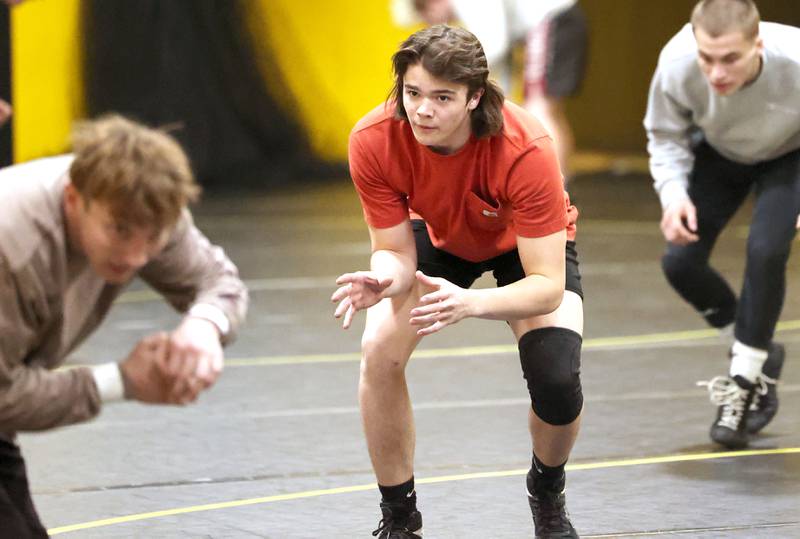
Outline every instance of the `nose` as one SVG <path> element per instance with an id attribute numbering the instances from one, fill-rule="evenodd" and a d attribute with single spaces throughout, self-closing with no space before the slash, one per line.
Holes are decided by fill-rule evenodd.
<path id="1" fill-rule="evenodd" d="M 428 99 L 423 99 L 417 109 L 417 114 L 427 117 L 431 117 L 433 113 L 433 107 Z"/>
<path id="2" fill-rule="evenodd" d="M 146 241 L 129 241 L 122 247 L 121 258 L 121 262 L 132 268 L 139 268 L 143 266 L 147 263 L 149 256 L 149 246 Z"/>
<path id="3" fill-rule="evenodd" d="M 716 64 L 712 66 L 710 73 L 710 77 L 712 81 L 721 81 L 725 79 L 727 75 L 727 71 L 721 64 Z"/>

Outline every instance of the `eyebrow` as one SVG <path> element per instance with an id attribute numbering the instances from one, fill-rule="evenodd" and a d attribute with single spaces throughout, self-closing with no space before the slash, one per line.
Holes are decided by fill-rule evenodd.
<path id="1" fill-rule="evenodd" d="M 723 61 L 732 59 L 736 58 L 740 56 L 739 52 L 734 51 L 721 56 L 719 59 Z M 706 52 L 698 48 L 698 53 L 702 58 L 710 60 L 716 59 L 713 55 Z"/>
<path id="2" fill-rule="evenodd" d="M 441 94 L 456 95 L 455 91 L 448 89 L 437 89 L 432 91 L 433 94 Z M 410 84 L 404 83 L 404 88 L 417 91 L 421 90 L 417 87 Z"/>

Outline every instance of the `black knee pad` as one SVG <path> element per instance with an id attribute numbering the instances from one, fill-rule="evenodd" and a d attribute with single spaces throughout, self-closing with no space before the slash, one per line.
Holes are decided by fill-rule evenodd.
<path id="1" fill-rule="evenodd" d="M 558 327 L 547 327 L 529 331 L 520 338 L 519 345 L 521 365 L 531 398 L 533 410 L 540 419 L 551 425 L 565 425 L 574 421 L 580 413 L 583 405 L 583 397 L 580 379 L 580 357 L 582 337 L 574 331 Z"/>

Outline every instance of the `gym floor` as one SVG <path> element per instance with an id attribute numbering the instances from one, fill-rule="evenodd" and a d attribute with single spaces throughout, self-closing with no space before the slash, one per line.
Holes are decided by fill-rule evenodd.
<path id="1" fill-rule="evenodd" d="M 256 195 L 210 196 L 195 212 L 198 225 L 233 258 L 251 290 L 250 314 L 237 342 L 227 350 L 227 367 L 217 386 L 186 408 L 153 407 L 132 403 L 109 405 L 94 422 L 44 433 L 20 435 L 37 507 L 52 535 L 80 538 L 257 538 L 368 537 L 379 521 L 378 496 L 362 433 L 357 403 L 359 345 L 363 316 L 346 332 L 333 317 L 329 299 L 337 274 L 368 267 L 369 244 L 356 196 L 348 180 Z M 658 265 L 663 243 L 658 226 L 660 209 L 645 174 L 583 174 L 571 189 L 581 211 L 577 238 L 586 299 L 582 378 L 586 400 L 582 430 L 567 469 L 567 499 L 573 522 L 582 537 L 605 537 L 800 538 L 800 273 L 790 260 L 787 299 L 776 337 L 787 349 L 778 416 L 746 451 L 728 452 L 710 442 L 707 432 L 716 411 L 697 382 L 727 372 L 727 347 L 667 285 Z M 426 538 L 521 538 L 534 536 L 523 480 L 531 458 L 525 417 L 529 403 L 511 332 L 503 322 L 467 320 L 423 340 L 407 371 L 417 425 L 416 479 Z M 140 283 L 132 284 L 99 331 L 73 355 L 72 365 L 119 360 L 142 335 L 174 326 L 179 317 Z M 749 208 L 744 208 L 719 242 L 712 262 L 738 289 L 741 279 Z M 475 286 L 494 286 L 487 275 Z"/>

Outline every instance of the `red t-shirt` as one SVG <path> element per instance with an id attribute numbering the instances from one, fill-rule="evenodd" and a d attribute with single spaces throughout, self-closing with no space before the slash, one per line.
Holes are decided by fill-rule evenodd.
<path id="1" fill-rule="evenodd" d="M 380 105 L 359 121 L 350 135 L 349 160 L 351 175 L 360 198 L 367 223 L 374 228 L 389 228 L 410 217 L 424 219 L 434 246 L 464 259 L 475 262 L 487 260 L 516 248 L 516 236 L 542 237 L 567 228 L 569 239 L 574 239 L 577 210 L 570 204 L 563 187 L 563 181 L 551 139 L 533 115 L 507 101 L 503 108 L 504 126 L 499 134 L 478 140 L 473 136 L 461 149 L 450 155 L 439 154 L 416 141 L 408 121 L 394 118 L 394 104 Z"/>

